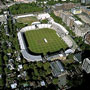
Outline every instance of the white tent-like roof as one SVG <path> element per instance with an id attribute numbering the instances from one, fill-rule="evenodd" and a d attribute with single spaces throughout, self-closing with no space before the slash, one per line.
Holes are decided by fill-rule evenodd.
<path id="1" fill-rule="evenodd" d="M 14 89 L 17 87 L 17 83 L 13 83 L 15 84 L 11 84 L 11 88 Z"/>
<path id="2" fill-rule="evenodd" d="M 37 18 L 39 19 L 43 19 L 41 20 L 48 18 L 50 18 L 50 15 L 47 13 L 43 14 L 39 14 Z"/>
<path id="3" fill-rule="evenodd" d="M 79 25 L 83 25 L 81 24 L 83 23 L 78 20 L 73 22 L 75 22 L 75 24 Z"/>

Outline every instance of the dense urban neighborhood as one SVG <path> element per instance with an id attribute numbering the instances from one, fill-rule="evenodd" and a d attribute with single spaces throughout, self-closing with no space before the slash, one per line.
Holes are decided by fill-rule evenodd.
<path id="1" fill-rule="evenodd" d="M 90 76 L 90 0 L 1 0 L 0 3 L 0 90 L 90 90 L 90 84 L 89 86 Z"/>

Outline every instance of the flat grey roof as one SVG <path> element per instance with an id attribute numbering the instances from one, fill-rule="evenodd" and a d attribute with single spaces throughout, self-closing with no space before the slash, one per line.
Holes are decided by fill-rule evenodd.
<path id="1" fill-rule="evenodd" d="M 65 70 L 61 62 L 62 61 L 53 61 L 55 62 L 51 62 L 51 66 L 53 75 L 56 77 L 57 77 L 62 73 L 65 71 Z"/>
<path id="2" fill-rule="evenodd" d="M 48 56 L 47 59 L 50 60 L 54 59 L 55 58 L 60 57 L 59 54 L 55 54 L 57 55 Z"/>
<path id="3" fill-rule="evenodd" d="M 22 50 L 21 51 L 21 52 L 24 58 L 28 60 L 29 61 L 33 61 L 31 62 L 38 61 L 42 61 L 42 59 L 41 55 L 37 56 L 32 55 L 29 53 L 24 49 Z"/>
<path id="4" fill-rule="evenodd" d="M 5 22 L 6 21 L 6 17 L 4 15 L 0 15 L 0 22 L 4 22 L 3 21 Z"/>

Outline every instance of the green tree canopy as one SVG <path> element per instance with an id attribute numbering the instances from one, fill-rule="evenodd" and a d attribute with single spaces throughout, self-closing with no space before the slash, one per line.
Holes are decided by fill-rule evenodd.
<path id="1" fill-rule="evenodd" d="M 16 4 L 10 7 L 9 8 L 10 12 L 15 15 L 15 14 L 19 14 L 30 13 L 43 11 L 43 7 L 42 9 L 39 5 L 38 7 L 36 3 L 19 3 L 21 4 Z M 27 10 L 27 8 L 28 8 L 28 9 Z"/>
<path id="2" fill-rule="evenodd" d="M 52 84 L 58 84 L 58 79 L 56 78 L 54 78 L 52 82 L 54 83 Z"/>
<path id="3" fill-rule="evenodd" d="M 6 55 L 5 54 L 3 58 L 6 62 L 8 60 L 8 56 Z"/>
<path id="4" fill-rule="evenodd" d="M 43 63 L 45 64 L 43 65 L 45 70 L 47 70 L 50 66 L 49 62 L 45 62 L 47 63 Z"/>
<path id="5" fill-rule="evenodd" d="M 30 69 L 28 68 L 30 67 L 26 64 L 24 64 L 23 68 L 24 66 L 24 70 Z"/>
<path id="6" fill-rule="evenodd" d="M 37 62 L 37 65 L 40 69 L 43 65 L 43 63 L 41 62 Z"/>

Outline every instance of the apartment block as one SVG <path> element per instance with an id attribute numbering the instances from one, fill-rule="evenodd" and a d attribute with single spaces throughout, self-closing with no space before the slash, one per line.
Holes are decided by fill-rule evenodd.
<path id="1" fill-rule="evenodd" d="M 82 66 L 82 68 L 86 73 L 90 73 L 90 59 L 89 58 L 85 58 L 87 59 L 84 59 Z"/>

